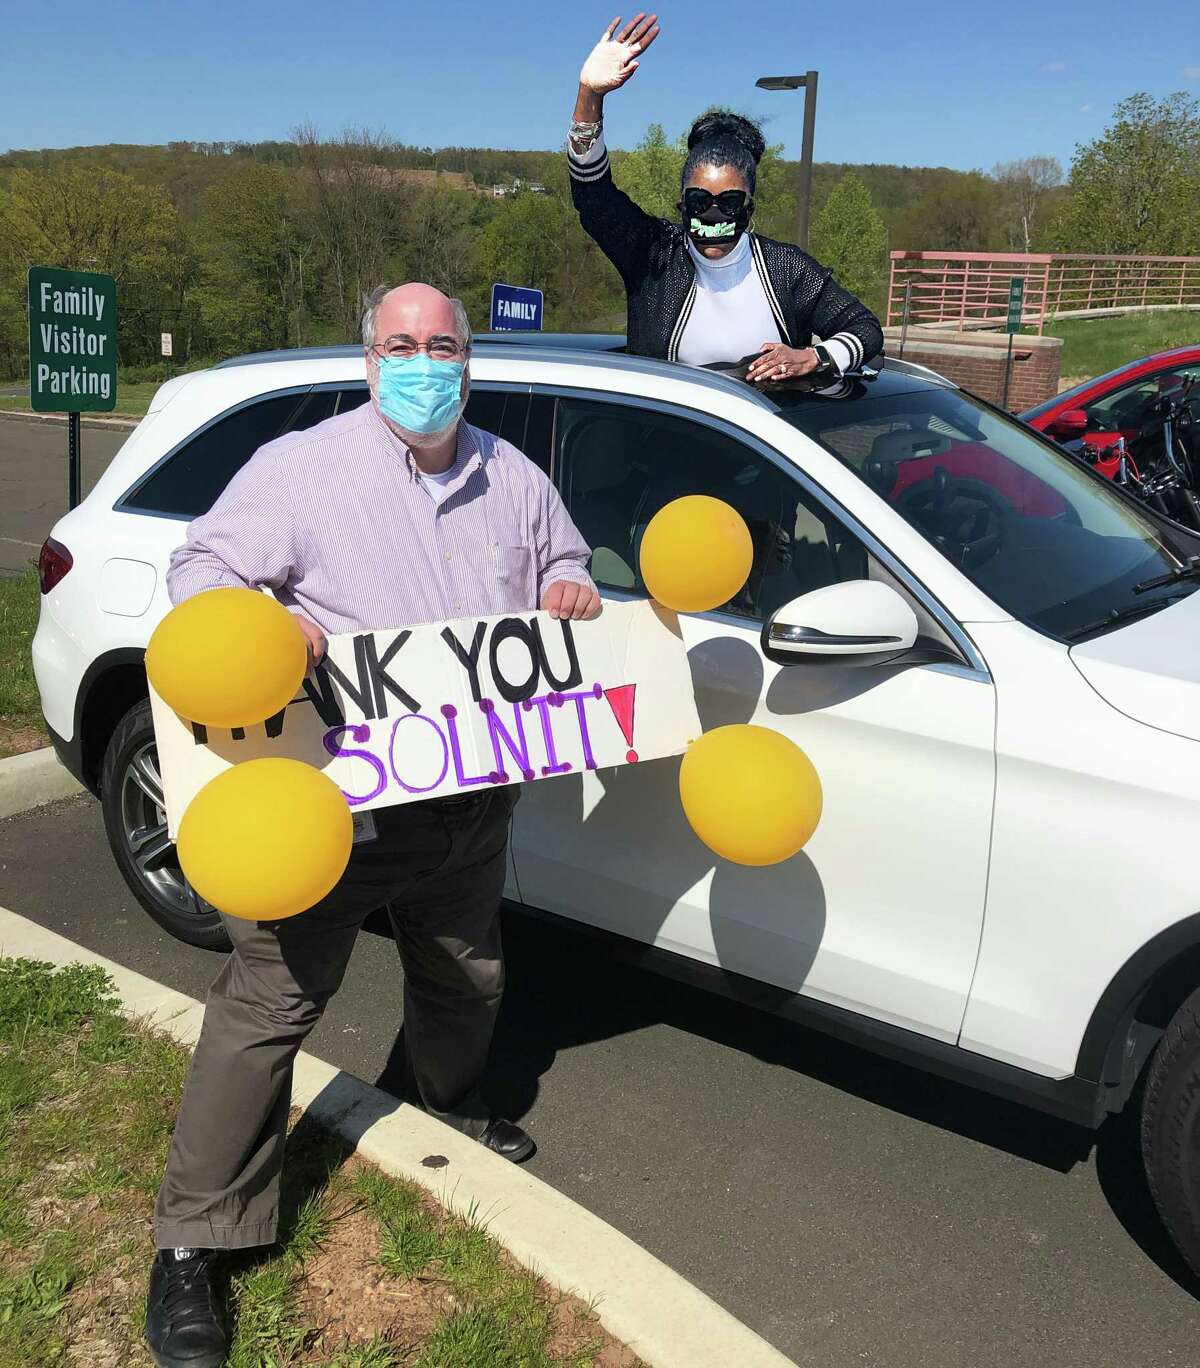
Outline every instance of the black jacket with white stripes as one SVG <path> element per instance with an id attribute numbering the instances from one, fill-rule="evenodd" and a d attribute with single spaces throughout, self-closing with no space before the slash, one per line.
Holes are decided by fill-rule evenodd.
<path id="1" fill-rule="evenodd" d="M 619 272 L 627 293 L 627 347 L 631 353 L 674 360 L 696 297 L 696 276 L 682 224 L 653 217 L 640 208 L 613 183 L 607 151 L 595 165 L 584 165 L 567 148 L 572 198 L 582 225 Z M 808 347 L 814 335 L 824 341 L 836 339 L 848 346 L 854 367 L 882 352 L 883 332 L 874 313 L 834 281 L 831 272 L 796 246 L 750 233 L 752 256 L 783 341 L 793 347 Z"/>

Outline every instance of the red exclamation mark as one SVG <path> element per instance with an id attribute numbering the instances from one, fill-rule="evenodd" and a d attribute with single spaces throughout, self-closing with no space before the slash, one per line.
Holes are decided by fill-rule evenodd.
<path id="1" fill-rule="evenodd" d="M 633 737 L 636 683 L 603 690 L 604 694 L 627 743 L 632 748 L 627 751 L 626 760 L 630 763 L 636 763 L 639 757 L 636 751 L 632 749 Z"/>

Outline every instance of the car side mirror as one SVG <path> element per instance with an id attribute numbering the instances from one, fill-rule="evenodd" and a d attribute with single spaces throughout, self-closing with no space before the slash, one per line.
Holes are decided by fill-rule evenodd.
<path id="1" fill-rule="evenodd" d="M 1082 409 L 1071 409 L 1059 414 L 1048 426 L 1048 430 L 1052 435 L 1073 438 L 1081 435 L 1088 429 L 1089 419 L 1086 411 Z"/>
<path id="2" fill-rule="evenodd" d="M 919 628 L 915 612 L 896 590 L 879 581 L 854 580 L 821 588 L 795 598 L 777 610 L 764 625 L 760 641 L 764 656 L 776 664 L 831 663 L 844 666 L 879 665 L 894 662 L 915 647 Z"/>

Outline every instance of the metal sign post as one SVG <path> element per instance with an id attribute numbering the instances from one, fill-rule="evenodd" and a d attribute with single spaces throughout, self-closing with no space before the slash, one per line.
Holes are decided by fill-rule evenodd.
<path id="1" fill-rule="evenodd" d="M 1023 317 L 1023 303 L 1025 283 L 1024 277 L 1012 276 L 1009 283 L 1008 308 L 1006 327 L 1008 339 L 1002 406 L 1007 409 L 1008 405 L 1013 357 L 1013 336 L 1021 329 Z"/>
<path id="2" fill-rule="evenodd" d="M 911 313 L 912 284 L 911 280 L 906 282 L 904 291 L 899 352 L 899 359 L 903 359 Z"/>
<path id="3" fill-rule="evenodd" d="M 117 312 L 115 279 L 103 274 L 32 266 L 28 273 L 30 407 L 36 412 L 68 413 L 68 507 L 75 508 L 81 500 L 81 463 L 80 412 L 110 412 L 115 408 L 117 375 Z"/>

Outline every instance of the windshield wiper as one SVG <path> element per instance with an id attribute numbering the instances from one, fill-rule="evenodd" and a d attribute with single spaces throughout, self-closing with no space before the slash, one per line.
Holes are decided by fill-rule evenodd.
<path id="1" fill-rule="evenodd" d="M 1177 601 L 1182 596 L 1176 595 L 1168 595 L 1163 597 L 1115 608 L 1106 616 L 1085 624 L 1066 635 L 1066 641 L 1074 642 L 1091 633 L 1152 613 Z"/>
<path id="2" fill-rule="evenodd" d="M 1200 556 L 1192 556 L 1182 565 L 1173 570 L 1157 576 L 1146 579 L 1133 586 L 1132 593 L 1139 594 L 1152 589 L 1183 580 L 1200 578 Z"/>

